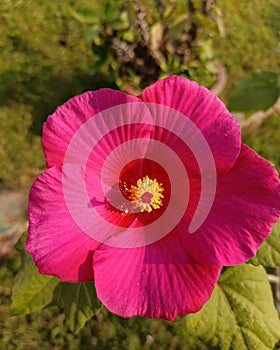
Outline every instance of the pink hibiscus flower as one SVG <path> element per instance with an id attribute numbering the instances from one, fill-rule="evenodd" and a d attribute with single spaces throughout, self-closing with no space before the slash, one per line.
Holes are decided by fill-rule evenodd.
<path id="1" fill-rule="evenodd" d="M 280 186 L 277 172 L 270 164 L 241 142 L 239 125 L 220 100 L 205 88 L 184 78 L 173 76 L 158 82 L 144 90 L 140 96 L 136 97 L 108 89 L 85 93 L 69 100 L 47 119 L 43 132 L 43 147 L 48 169 L 36 179 L 30 191 L 29 208 L 29 230 L 26 248 L 32 255 L 40 273 L 54 275 L 65 281 L 78 282 L 94 280 L 98 297 L 109 310 L 125 317 L 138 315 L 171 319 L 177 316 L 198 311 L 209 298 L 218 279 L 222 266 L 240 264 L 252 257 L 261 244 L 269 235 L 273 225 L 280 215 Z"/>

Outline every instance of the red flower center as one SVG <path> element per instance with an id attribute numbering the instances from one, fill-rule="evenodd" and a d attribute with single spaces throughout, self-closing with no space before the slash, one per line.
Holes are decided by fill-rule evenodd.
<path id="1" fill-rule="evenodd" d="M 150 222 L 155 220 L 163 214 L 169 203 L 171 192 L 171 185 L 169 177 L 164 168 L 156 162 L 150 159 L 136 159 L 126 165 L 121 171 L 119 179 L 119 186 L 122 193 L 125 198 L 135 205 L 135 208 L 139 209 L 140 217 L 137 218 L 141 221 Z"/>

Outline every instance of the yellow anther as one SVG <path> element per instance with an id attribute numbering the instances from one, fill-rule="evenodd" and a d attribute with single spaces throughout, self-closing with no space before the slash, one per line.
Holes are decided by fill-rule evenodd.
<path id="1" fill-rule="evenodd" d="M 131 186 L 130 193 L 131 193 L 129 199 L 135 206 L 137 208 L 142 212 L 146 211 L 150 212 L 154 209 L 158 209 L 163 205 L 162 198 L 164 198 L 162 193 L 164 190 L 162 183 L 158 183 L 157 179 L 151 179 L 147 176 L 137 180 L 137 186 Z"/>

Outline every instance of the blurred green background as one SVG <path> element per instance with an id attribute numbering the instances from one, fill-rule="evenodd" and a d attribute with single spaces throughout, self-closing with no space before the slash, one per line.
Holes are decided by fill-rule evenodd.
<path id="1" fill-rule="evenodd" d="M 33 0 L 0 0 L 0 190 L 26 191 L 36 176 L 45 169 L 41 146 L 41 134 L 42 126 L 48 115 L 69 98 L 85 91 L 105 87 L 110 87 L 136 93 L 159 78 L 173 73 L 189 77 L 210 88 L 215 84 L 219 71 L 218 60 L 227 71 L 227 81 L 220 98 L 227 104 L 234 86 L 253 72 L 261 70 L 279 72 L 280 50 L 279 42 L 280 24 L 280 5 L 278 0 L 218 0 L 212 8 L 203 13 L 202 1 L 193 1 L 194 9 L 187 6 L 187 1 L 138 1 L 139 11 L 134 10 L 137 2 L 78 0 L 61 1 Z M 58 309 L 45 310 L 39 314 L 23 316 L 11 316 L 9 310 L 13 277 L 20 263 L 19 257 L 12 255 L 1 261 L 0 272 L 0 349 L 189 349 L 184 334 L 184 320 L 179 318 L 174 322 L 137 318 L 126 320 L 110 314 L 105 310 L 89 322 L 79 335 L 72 334 L 63 323 L 63 316 Z M 280 117 L 275 112 L 262 126 L 243 140 L 280 169 Z M 152 43 L 150 49 L 145 46 L 146 34 Z M 145 12 L 146 20 L 139 23 L 141 11 Z"/>

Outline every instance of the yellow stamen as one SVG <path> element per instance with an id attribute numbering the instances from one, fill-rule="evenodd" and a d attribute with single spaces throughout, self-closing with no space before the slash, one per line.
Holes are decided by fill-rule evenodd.
<path id="1" fill-rule="evenodd" d="M 130 192 L 131 194 L 129 198 L 130 201 L 135 204 L 135 207 L 139 208 L 141 212 L 147 211 L 150 212 L 154 209 L 159 209 L 163 205 L 162 198 L 164 198 L 163 193 L 164 189 L 161 182 L 160 185 L 156 179 L 151 179 L 147 176 L 137 180 L 137 186 L 131 186 Z"/>

